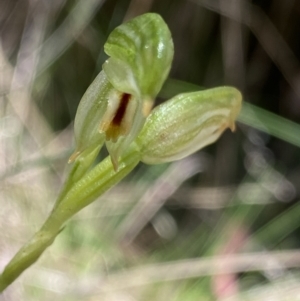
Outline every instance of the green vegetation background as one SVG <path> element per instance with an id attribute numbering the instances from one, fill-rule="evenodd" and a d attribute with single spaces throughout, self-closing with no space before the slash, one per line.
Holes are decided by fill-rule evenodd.
<path id="1" fill-rule="evenodd" d="M 170 27 L 175 45 L 175 57 L 170 75 L 157 100 L 157 104 L 177 93 L 231 84 L 242 91 L 245 103 L 235 133 L 226 132 L 218 142 L 184 161 L 155 166 L 140 165 L 127 179 L 73 219 L 36 265 L 26 272 L 0 298 L 4 300 L 252 300 L 269 300 L 297 300 L 300 257 L 299 221 L 300 153 L 300 79 L 299 75 L 300 41 L 300 2 L 293 0 L 286 1 L 200 0 L 129 0 L 33 1 L 1 0 L 0 5 L 0 98 L 0 269 L 4 266 L 21 245 L 25 243 L 39 227 L 51 209 L 66 172 L 66 161 L 73 148 L 72 124 L 80 98 L 99 71 L 106 57 L 103 51 L 103 45 L 112 29 L 130 18 L 149 11 L 159 13 Z M 253 258 L 254 272 L 242 254 L 262 251 L 271 262 L 257 255 Z M 232 262 L 225 267 L 213 260 L 231 255 Z M 104 149 L 100 157 L 107 155 Z"/>

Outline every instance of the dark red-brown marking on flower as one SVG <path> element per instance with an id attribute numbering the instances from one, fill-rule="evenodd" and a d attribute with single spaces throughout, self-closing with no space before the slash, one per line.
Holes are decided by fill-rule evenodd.
<path id="1" fill-rule="evenodd" d="M 124 116 L 126 112 L 127 107 L 131 97 L 131 94 L 123 93 L 120 100 L 118 108 L 114 117 L 111 123 L 116 126 L 120 126 L 124 117 Z"/>

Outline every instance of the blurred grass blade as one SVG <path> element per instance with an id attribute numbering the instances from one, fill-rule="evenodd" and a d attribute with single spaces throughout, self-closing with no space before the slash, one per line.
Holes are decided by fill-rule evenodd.
<path id="1" fill-rule="evenodd" d="M 299 202 L 294 205 L 283 212 L 277 216 L 260 229 L 253 235 L 255 239 L 261 242 L 265 246 L 269 247 L 273 247 L 294 231 L 300 227 L 299 221 L 300 211 L 300 204 Z"/>
<path id="2" fill-rule="evenodd" d="M 237 120 L 245 124 L 260 130 L 294 145 L 300 147 L 300 125 L 296 123 L 275 114 L 267 111 L 251 104 L 244 102 L 242 110 Z"/>
<path id="3" fill-rule="evenodd" d="M 56 30 L 44 43 L 41 50 L 42 54 L 42 59 L 39 66 L 38 73 L 42 72 L 48 67 L 56 61 L 72 44 L 83 30 L 88 26 L 92 18 L 100 8 L 104 4 L 105 0 L 92 0 L 88 1 L 82 0 L 77 2 L 61 25 Z"/>

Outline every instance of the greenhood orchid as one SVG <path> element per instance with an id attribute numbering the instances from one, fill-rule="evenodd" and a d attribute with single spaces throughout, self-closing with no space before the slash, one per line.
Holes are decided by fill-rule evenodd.
<path id="1" fill-rule="evenodd" d="M 156 164 L 181 159 L 217 140 L 227 127 L 234 131 L 236 118 L 240 111 L 242 98 L 239 91 L 231 87 L 222 87 L 203 91 L 180 94 L 160 105 L 152 110 L 154 100 L 169 73 L 173 56 L 173 43 L 169 29 L 161 17 L 153 13 L 147 13 L 119 26 L 110 35 L 104 47 L 105 51 L 109 56 L 101 71 L 87 90 L 80 102 L 74 122 L 76 149 L 68 161 L 72 163 L 69 174 L 50 214 L 43 226 L 23 248 L 10 261 L 0 276 L 0 292 L 4 290 L 27 268 L 35 262 L 61 231 L 64 225 L 70 218 L 128 175 L 141 161 L 148 164 Z M 110 157 L 93 166 L 96 156 L 105 142 Z"/>
<path id="2" fill-rule="evenodd" d="M 105 142 L 116 171 L 119 157 L 139 133 L 153 105 L 154 99 L 161 88 L 170 70 L 174 52 L 171 34 L 163 19 L 157 14 L 150 13 L 138 17 L 116 28 L 110 35 L 104 46 L 105 52 L 110 56 L 104 64 L 103 69 L 90 86 L 83 97 L 79 105 L 75 119 L 74 130 L 77 147 L 75 152 L 70 158 L 70 162 L 74 161 L 83 151 L 88 150 L 92 151 L 100 144 Z"/>

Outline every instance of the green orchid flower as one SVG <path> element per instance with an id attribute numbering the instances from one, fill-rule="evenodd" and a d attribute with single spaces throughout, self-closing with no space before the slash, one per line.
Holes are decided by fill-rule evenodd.
<path id="1" fill-rule="evenodd" d="M 222 87 L 204 91 L 180 94 L 160 105 L 152 110 L 154 100 L 169 73 L 173 56 L 173 44 L 170 32 L 160 15 L 150 13 L 138 17 L 116 28 L 110 35 L 104 47 L 106 53 L 110 56 L 104 64 L 103 69 L 95 79 L 81 99 L 74 122 L 74 131 L 77 148 L 69 160 L 73 164 L 63 187 L 48 218 L 42 227 L 33 237 L 10 261 L 0 276 L 0 294 L 8 286 L 26 269 L 36 261 L 61 231 L 64 225 L 70 218 L 128 175 L 141 161 L 148 164 L 157 164 L 181 159 L 217 140 L 226 128 L 235 129 L 234 123 L 240 110 L 242 97 L 239 91 L 231 87 Z M 91 167 L 99 151 L 105 142 L 110 157 Z"/>
<path id="2" fill-rule="evenodd" d="M 171 34 L 166 24 L 158 14 L 148 13 L 119 26 L 112 32 L 104 46 L 105 52 L 110 56 L 104 64 L 103 69 L 88 89 L 80 102 L 75 119 L 74 128 L 76 144 L 76 150 L 70 158 L 70 162 L 74 161 L 80 154 L 92 152 L 97 147 L 105 142 L 116 171 L 118 167 L 118 158 L 136 137 L 142 128 L 151 110 L 155 98 L 162 86 L 170 70 L 174 52 Z"/>

